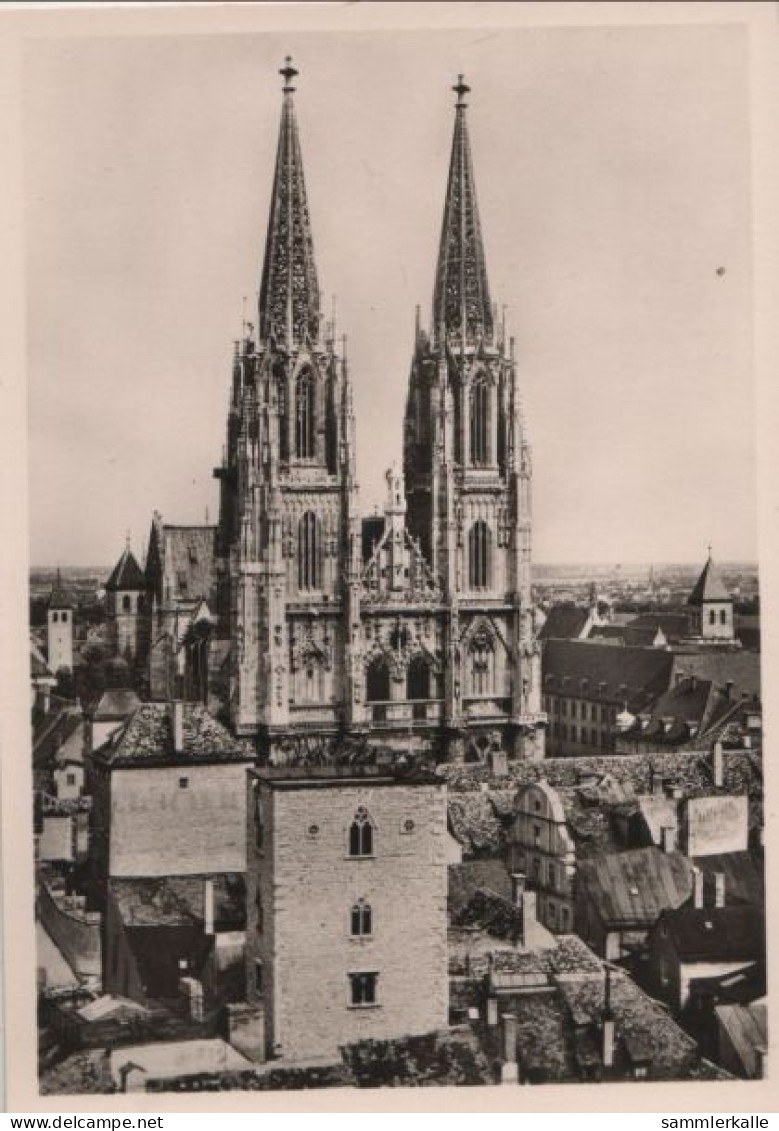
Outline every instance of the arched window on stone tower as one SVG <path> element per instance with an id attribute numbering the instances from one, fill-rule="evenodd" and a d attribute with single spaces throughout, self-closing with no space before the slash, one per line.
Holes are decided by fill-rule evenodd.
<path id="1" fill-rule="evenodd" d="M 312 459 L 315 455 L 315 402 L 314 375 L 310 369 L 304 369 L 297 376 L 295 386 L 295 453 L 297 458 L 304 459 Z"/>
<path id="2" fill-rule="evenodd" d="M 276 387 L 279 425 L 279 458 L 284 462 L 289 460 L 288 416 L 287 395 L 287 378 L 285 372 L 281 372 L 276 375 Z"/>
<path id="3" fill-rule="evenodd" d="M 491 536 L 487 523 L 483 520 L 477 520 L 470 529 L 468 537 L 468 567 L 469 587 L 473 590 L 488 589 L 491 584 Z"/>
<path id="4" fill-rule="evenodd" d="M 125 613 L 130 613 L 132 610 L 132 600 L 129 594 L 125 594 L 122 599 L 122 611 Z"/>
<path id="5" fill-rule="evenodd" d="M 385 702 L 391 699 L 390 680 L 390 673 L 388 665 L 384 657 L 380 655 L 374 657 L 367 668 L 366 679 L 366 698 L 368 702 Z"/>
<path id="6" fill-rule="evenodd" d="M 471 390 L 470 407 L 470 443 L 471 463 L 475 466 L 484 466 L 490 464 L 490 390 L 485 375 L 480 375 L 476 380 Z"/>
<path id="7" fill-rule="evenodd" d="M 365 806 L 359 806 L 349 829 L 349 856 L 358 857 L 372 856 L 374 849 L 373 825 L 369 814 Z"/>
<path id="8" fill-rule="evenodd" d="M 298 589 L 302 591 L 311 591 L 319 588 L 321 583 L 319 524 L 316 515 L 309 510 L 301 518 L 298 525 L 298 543 L 297 547 L 298 569 Z"/>
<path id="9" fill-rule="evenodd" d="M 479 633 L 473 640 L 470 646 L 468 656 L 470 693 L 474 696 L 489 696 L 495 694 L 495 655 L 494 644 L 486 633 Z"/>
<path id="10" fill-rule="evenodd" d="M 426 700 L 432 698 L 431 687 L 431 675 L 430 666 L 423 655 L 417 654 L 410 660 L 407 671 L 407 684 L 406 697 L 410 700 Z"/>

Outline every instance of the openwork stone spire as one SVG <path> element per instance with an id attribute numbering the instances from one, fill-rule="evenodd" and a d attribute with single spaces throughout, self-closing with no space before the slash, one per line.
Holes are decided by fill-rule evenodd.
<path id="1" fill-rule="evenodd" d="M 292 81 L 297 73 L 288 56 L 280 73 L 284 77 L 283 104 L 272 197 L 259 302 L 260 340 L 267 341 L 271 338 L 289 348 L 304 341 L 307 334 L 313 342 L 319 337 L 320 301 L 302 159 L 295 114 Z"/>
<path id="2" fill-rule="evenodd" d="M 449 339 L 465 344 L 475 344 L 480 338 L 489 341 L 493 334 L 493 319 L 477 203 L 466 115 L 465 95 L 470 91 L 461 74 L 454 89 L 457 95 L 455 126 L 434 294 L 433 327 L 436 336 L 442 329 Z"/>

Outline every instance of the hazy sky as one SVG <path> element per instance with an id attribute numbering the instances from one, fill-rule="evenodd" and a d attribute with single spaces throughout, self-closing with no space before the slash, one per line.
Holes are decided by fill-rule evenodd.
<path id="1" fill-rule="evenodd" d="M 217 493 L 210 472 L 221 456 L 234 340 L 240 333 L 243 295 L 256 304 L 281 102 L 278 68 L 289 51 L 299 68 L 297 106 L 320 280 L 325 296 L 337 294 L 340 330 L 347 332 L 358 422 L 358 468 L 365 511 L 383 498 L 383 470 L 401 454 L 403 408 L 417 302 L 428 320 L 453 121 L 452 83 L 461 70 L 469 80 L 471 138 L 491 289 L 516 337 L 526 419 L 534 453 L 534 555 L 537 561 L 697 561 L 711 541 L 720 560 L 756 556 L 746 39 L 738 26 L 415 33 L 209 36 L 79 41 L 37 40 L 26 58 L 24 99 L 28 266 L 31 557 L 33 564 L 111 563 L 121 551 L 127 527 L 142 550 L 154 507 L 171 523 L 216 518 Z"/>

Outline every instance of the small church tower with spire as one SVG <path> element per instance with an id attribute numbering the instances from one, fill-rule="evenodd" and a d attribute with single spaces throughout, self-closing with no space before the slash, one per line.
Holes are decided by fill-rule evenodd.
<path id="1" fill-rule="evenodd" d="M 143 572 L 131 549 L 129 534 L 125 548 L 106 583 L 106 604 L 107 626 L 113 656 L 134 663 L 138 657 L 140 643 L 139 634 L 143 619 L 146 582 Z"/>
<path id="2" fill-rule="evenodd" d="M 75 603 L 63 586 L 60 572 L 58 568 L 55 582 L 47 606 L 47 658 L 49 670 L 56 674 L 63 669 L 69 671 L 73 671 L 73 643 Z"/>
<path id="3" fill-rule="evenodd" d="M 735 640 L 733 601 L 712 558 L 711 547 L 709 547 L 708 559 L 687 602 L 691 610 L 692 632 L 703 640 L 720 643 L 731 642 Z"/>

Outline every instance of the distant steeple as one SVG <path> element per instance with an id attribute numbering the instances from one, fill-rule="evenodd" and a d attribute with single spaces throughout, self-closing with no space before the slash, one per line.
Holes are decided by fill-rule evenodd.
<path id="1" fill-rule="evenodd" d="M 319 287 L 315 263 L 300 144 L 294 106 L 292 81 L 298 73 L 288 56 L 280 73 L 284 78 L 282 111 L 274 180 L 259 300 L 259 330 L 261 341 L 266 342 L 271 338 L 289 348 L 302 343 L 307 336 L 313 341 L 317 341 L 321 314 Z"/>
<path id="2" fill-rule="evenodd" d="M 433 330 L 436 336 L 442 329 L 449 338 L 463 344 L 475 344 L 480 338 L 491 342 L 494 326 L 477 202 L 466 115 L 466 96 L 470 90 L 461 74 L 453 89 L 457 95 L 455 125 L 434 293 Z"/>

